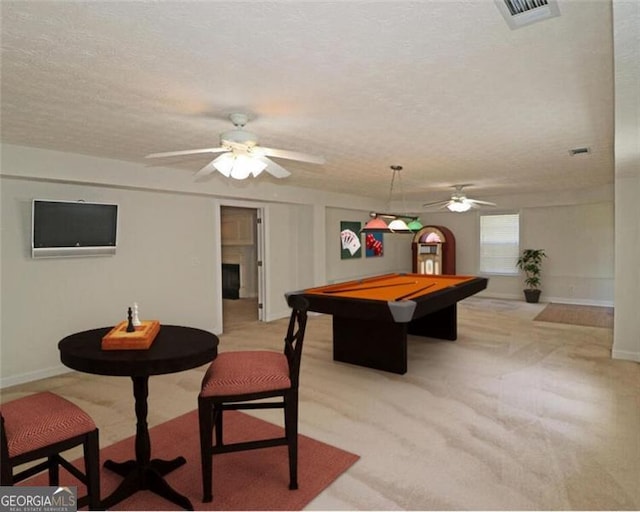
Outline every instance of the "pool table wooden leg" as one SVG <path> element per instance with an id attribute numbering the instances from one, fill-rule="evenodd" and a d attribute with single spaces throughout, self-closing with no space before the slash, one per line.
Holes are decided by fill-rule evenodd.
<path id="1" fill-rule="evenodd" d="M 457 304 L 454 304 L 421 317 L 413 319 L 408 326 L 408 334 L 449 340 L 453 341 L 457 339 Z"/>
<path id="2" fill-rule="evenodd" d="M 341 317 L 333 315 L 333 356 L 334 360 L 400 374 L 405 374 L 407 370 L 407 323 L 384 322 L 372 320 L 360 320 Z"/>

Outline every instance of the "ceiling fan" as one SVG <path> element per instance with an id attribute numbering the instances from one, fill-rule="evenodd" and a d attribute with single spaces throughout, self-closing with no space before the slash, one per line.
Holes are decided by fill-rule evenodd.
<path id="1" fill-rule="evenodd" d="M 293 151 L 269 148 L 258 145 L 258 135 L 243 129 L 248 121 L 248 116 L 240 113 L 233 113 L 229 117 L 235 128 L 220 134 L 220 143 L 218 147 L 191 150 L 175 151 L 149 154 L 144 158 L 160 158 L 212 153 L 210 154 L 222 153 L 201 169 L 195 174 L 196 178 L 208 175 L 217 170 L 225 176 L 241 180 L 247 178 L 251 175 L 257 177 L 263 170 L 278 178 L 288 177 L 291 173 L 268 157 L 272 157 L 318 164 L 325 164 L 325 158 Z"/>
<path id="2" fill-rule="evenodd" d="M 481 206 L 496 206 L 495 203 L 473 199 L 467 198 L 465 193 L 463 192 L 463 188 L 469 185 L 455 185 L 451 188 L 455 189 L 449 200 L 439 201 L 423 204 L 422 207 L 433 207 L 438 206 L 441 208 L 446 208 L 453 212 L 465 212 L 472 208 L 477 208 Z"/>

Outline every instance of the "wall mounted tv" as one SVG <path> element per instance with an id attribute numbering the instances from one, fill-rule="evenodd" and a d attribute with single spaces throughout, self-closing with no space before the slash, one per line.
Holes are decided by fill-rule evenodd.
<path id="1" fill-rule="evenodd" d="M 77 201 L 41 200 L 34 199 L 32 207 L 32 258 L 43 257 L 115 255 L 117 240 L 118 205 L 112 204 Z"/>

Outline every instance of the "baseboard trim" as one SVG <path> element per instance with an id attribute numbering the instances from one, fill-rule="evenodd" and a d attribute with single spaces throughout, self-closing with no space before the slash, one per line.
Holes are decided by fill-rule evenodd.
<path id="1" fill-rule="evenodd" d="M 623 351 L 614 349 L 612 352 L 612 359 L 635 361 L 640 363 L 640 352 Z"/>
<path id="2" fill-rule="evenodd" d="M 286 310 L 272 311 L 265 319 L 264 317 L 264 321 L 269 322 L 289 317 L 291 313 L 291 309 L 284 309 Z"/>
<path id="3" fill-rule="evenodd" d="M 59 375 L 70 372 L 70 369 L 62 365 L 53 367 L 47 369 L 39 370 L 9 377 L 0 378 L 0 389 L 31 382 Z"/>
<path id="4" fill-rule="evenodd" d="M 505 293 L 485 292 L 481 292 L 471 296 L 474 297 L 489 299 L 510 300 L 515 300 L 524 301 L 524 296 L 521 294 L 517 295 Z"/>
<path id="5" fill-rule="evenodd" d="M 582 299 L 559 297 L 550 297 L 543 294 L 540 299 L 540 303 L 554 303 L 576 305 L 608 307 L 614 307 L 614 302 L 605 300 Z M 517 295 L 505 293 L 482 292 L 475 295 L 475 297 L 492 299 L 513 300 L 525 301 L 524 294 L 517 294 Z"/>

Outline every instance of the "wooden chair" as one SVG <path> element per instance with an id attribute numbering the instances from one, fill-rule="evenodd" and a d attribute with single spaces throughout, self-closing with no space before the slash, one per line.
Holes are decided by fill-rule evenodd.
<path id="1" fill-rule="evenodd" d="M 77 503 L 78 509 L 88 505 L 90 510 L 101 510 L 99 464 L 99 434 L 94 421 L 81 409 L 69 401 L 55 394 L 48 392 L 42 392 L 3 404 L 0 410 L 1 464 L 0 478 L 2 486 L 11 486 L 47 469 L 49 476 L 49 486 L 59 486 L 59 466 L 63 467 L 82 482 L 87 487 L 87 495 L 79 498 Z M 85 469 L 84 473 L 61 456 L 62 452 L 79 445 L 83 445 Z M 40 460 L 45 460 L 14 474 L 14 468 L 25 463 Z"/>
<path id="2" fill-rule="evenodd" d="M 213 454 L 256 449 L 284 445 L 288 445 L 290 489 L 297 489 L 298 391 L 300 363 L 307 318 L 308 301 L 302 296 L 288 296 L 288 303 L 292 310 L 284 344 L 284 352 L 262 350 L 228 352 L 219 354 L 209 367 L 203 379 L 198 401 L 203 489 L 203 503 L 212 501 Z M 228 444 L 223 443 L 223 414 L 225 410 L 268 409 L 284 408 L 285 437 Z M 264 398 L 277 398 L 264 402 L 253 402 Z M 215 428 L 215 442 L 213 446 L 213 432 Z"/>

